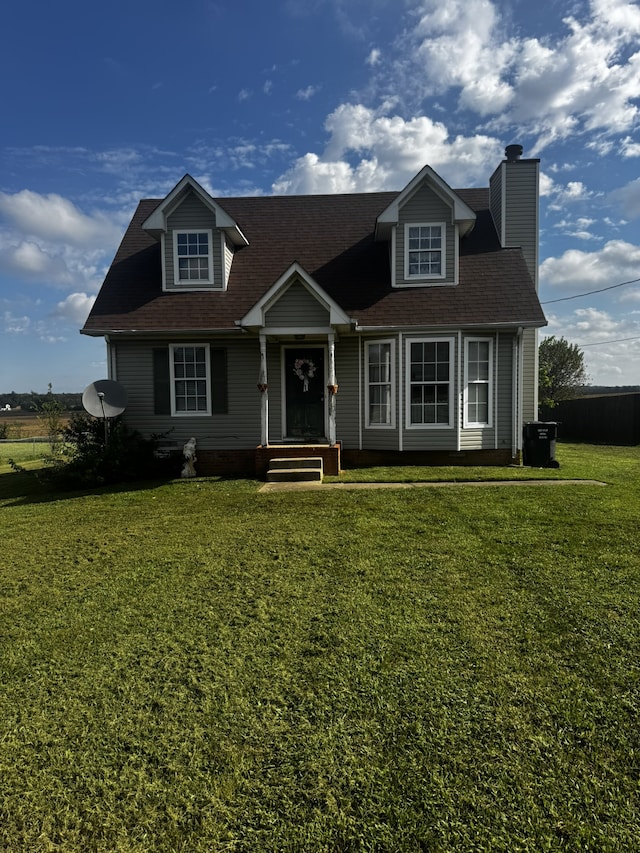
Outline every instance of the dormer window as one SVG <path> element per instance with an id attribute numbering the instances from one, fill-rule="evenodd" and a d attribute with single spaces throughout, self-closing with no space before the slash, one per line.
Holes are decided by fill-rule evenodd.
<path id="1" fill-rule="evenodd" d="M 441 279 L 445 277 L 445 223 L 411 223 L 405 225 L 405 279 L 409 280 L 426 279 Z"/>
<path id="2" fill-rule="evenodd" d="M 174 257 L 175 285 L 182 285 L 199 286 L 210 285 L 214 284 L 213 271 L 212 238 L 212 230 L 204 230 L 200 231 L 174 231 Z"/>

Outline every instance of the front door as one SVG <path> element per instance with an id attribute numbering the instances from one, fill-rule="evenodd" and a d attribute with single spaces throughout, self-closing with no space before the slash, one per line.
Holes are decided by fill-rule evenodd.
<path id="1" fill-rule="evenodd" d="M 325 438 L 325 382 L 324 349 L 319 347 L 294 347 L 284 349 L 286 437 L 295 440 L 313 441 Z"/>

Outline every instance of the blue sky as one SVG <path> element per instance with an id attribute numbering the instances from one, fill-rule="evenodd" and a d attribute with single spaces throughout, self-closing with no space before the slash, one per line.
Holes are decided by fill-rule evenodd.
<path id="1" fill-rule="evenodd" d="M 401 189 L 427 163 L 453 187 L 486 186 L 508 143 L 521 143 L 525 156 L 541 158 L 541 296 L 549 322 L 546 331 L 582 345 L 593 384 L 640 384 L 640 6 L 623 0 L 593 0 L 589 2 L 436 0 L 194 0 L 114 0 L 108 4 L 24 0 L 3 9 L 3 46 L 0 56 L 0 391 L 80 391 L 90 382 L 106 376 L 104 343 L 78 333 L 139 198 L 164 196 L 187 171 L 215 196 Z"/>

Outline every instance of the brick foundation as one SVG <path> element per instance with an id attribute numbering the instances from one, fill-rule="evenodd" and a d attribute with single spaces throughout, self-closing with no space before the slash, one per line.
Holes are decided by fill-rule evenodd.
<path id="1" fill-rule="evenodd" d="M 344 449 L 342 453 L 342 463 L 344 468 L 355 468 L 385 466 L 505 466 L 519 464 L 520 454 L 513 458 L 510 450 L 444 451 L 403 451 L 350 450 Z"/>
<path id="2" fill-rule="evenodd" d="M 324 474 L 335 476 L 340 473 L 341 468 L 354 468 L 409 465 L 418 466 L 506 466 L 520 463 L 520 453 L 513 459 L 510 450 L 486 450 L 451 452 L 433 451 L 395 451 L 342 449 L 339 442 L 333 447 L 326 445 L 272 445 L 236 450 L 197 450 L 196 475 L 203 476 L 242 477 L 265 479 L 270 460 L 274 458 L 322 457 Z M 170 462 L 163 463 L 170 476 L 179 477 L 183 462 L 182 453 L 177 453 Z"/>
<path id="3" fill-rule="evenodd" d="M 196 471 L 198 476 L 248 477 L 255 478 L 255 449 L 240 449 L 238 450 L 203 450 L 197 451 Z"/>

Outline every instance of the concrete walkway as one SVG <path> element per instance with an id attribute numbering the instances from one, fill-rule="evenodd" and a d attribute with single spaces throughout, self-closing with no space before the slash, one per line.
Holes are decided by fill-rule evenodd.
<path id="1" fill-rule="evenodd" d="M 468 486 L 480 487 L 501 486 L 551 486 L 574 485 L 606 486 L 605 482 L 594 480 L 566 479 L 533 479 L 527 480 L 459 481 L 440 481 L 432 482 L 380 483 L 346 483 L 291 482 L 287 483 L 266 483 L 259 488 L 260 493 L 303 491 L 342 490 L 377 489 L 389 489 L 434 488 Z"/>

